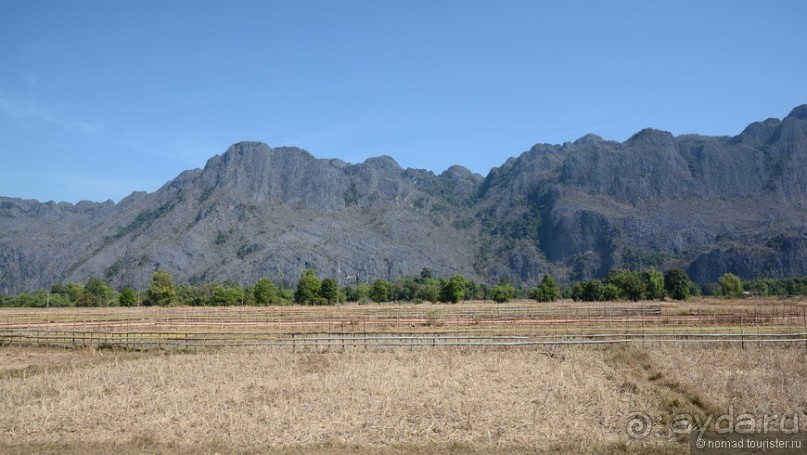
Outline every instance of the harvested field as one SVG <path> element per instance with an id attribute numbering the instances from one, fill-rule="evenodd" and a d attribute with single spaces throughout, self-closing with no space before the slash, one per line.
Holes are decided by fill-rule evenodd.
<path id="1" fill-rule="evenodd" d="M 742 412 L 798 414 L 806 423 L 807 349 L 743 349 L 738 347 L 688 350 L 677 346 L 646 351 L 631 346 L 605 348 L 567 348 L 551 353 L 529 349 L 436 349 L 420 352 L 388 351 L 329 353 L 295 353 L 274 348 L 233 349 L 195 354 L 156 354 L 131 359 L 112 351 L 66 351 L 79 362 L 65 362 L 64 352 L 41 348 L 14 348 L 13 355 L 36 358 L 53 353 L 56 364 L 45 369 L 39 360 L 29 374 L 3 374 L 0 384 L 0 446 L 4 453 L 34 453 L 43 448 L 59 453 L 72 453 L 99 448 L 166 453 L 262 453 L 271 448 L 286 451 L 309 448 L 350 453 L 372 453 L 385 450 L 422 453 L 449 448 L 476 451 L 567 453 L 686 453 L 687 447 L 675 439 L 669 419 L 678 412 L 723 414 L 730 407 Z M 627 417 L 637 411 L 653 417 L 654 429 L 647 437 L 637 441 L 626 434 Z"/>
<path id="2" fill-rule="evenodd" d="M 246 307 L 10 309 L 0 309 L 0 344 L 20 344 L 71 347 L 112 347 L 128 349 L 172 349 L 195 350 L 213 347 L 246 346 L 280 346 L 298 350 L 343 350 L 350 347 L 378 348 L 399 347 L 414 349 L 442 346 L 508 346 L 597 343 L 640 343 L 644 346 L 667 343 L 807 343 L 807 304 L 801 299 L 748 301 L 706 300 L 683 303 L 633 302 L 590 303 L 564 302 L 545 304 L 524 301 L 503 305 L 480 302 L 451 305 L 350 305 L 334 307 Z"/>
<path id="3" fill-rule="evenodd" d="M 13 344 L 0 348 L 0 453 L 163 453 L 170 454 L 211 453 L 689 453 L 688 438 L 675 432 L 674 418 L 682 414 L 705 420 L 709 416 L 749 413 L 755 416 L 796 416 L 800 431 L 807 431 L 807 343 L 657 343 L 645 345 L 634 343 L 509 346 L 439 346 L 423 349 L 377 346 L 293 350 L 284 345 L 242 345 L 194 350 L 172 349 L 122 350 L 107 346 L 71 349 Z M 627 430 L 635 415 L 646 416 L 652 426 L 639 436 Z M 780 311 L 767 322 L 780 321 L 794 331 L 796 310 Z M 549 328 L 551 337 L 557 336 L 556 327 L 534 323 L 528 329 Z M 705 330 L 734 327 L 733 323 L 715 326 L 713 318 Z M 653 330 L 677 330 L 676 326 L 659 323 Z M 760 325 L 762 331 L 782 328 L 778 325 Z M 699 303 L 717 315 L 721 313 L 707 303 Z M 672 317 L 663 306 L 658 318 Z"/>

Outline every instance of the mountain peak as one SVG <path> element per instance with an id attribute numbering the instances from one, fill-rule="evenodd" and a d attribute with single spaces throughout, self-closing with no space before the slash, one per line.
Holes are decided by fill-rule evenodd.
<path id="1" fill-rule="evenodd" d="M 257 141 L 241 141 L 231 145 L 225 152 L 224 156 L 233 154 L 242 155 L 249 153 L 267 153 L 272 149 L 267 144 Z"/>
<path id="2" fill-rule="evenodd" d="M 230 145 L 223 155 L 217 155 L 210 159 L 204 169 L 213 168 L 251 168 L 265 166 L 271 161 L 278 159 L 300 159 L 304 161 L 313 160 L 316 158 L 305 150 L 295 147 L 282 147 L 272 148 L 263 142 L 253 141 L 243 141 Z"/>
<path id="3" fill-rule="evenodd" d="M 595 134 L 590 134 L 585 135 L 574 141 L 573 145 L 594 144 L 604 142 L 603 138 Z"/>
<path id="4" fill-rule="evenodd" d="M 671 138 L 674 136 L 670 132 L 653 128 L 648 127 L 641 130 L 634 134 L 629 140 L 645 138 Z"/>
<path id="5" fill-rule="evenodd" d="M 232 149 L 237 149 L 258 148 L 263 148 L 267 149 L 271 148 L 265 143 L 260 141 L 240 141 L 231 145 L 228 149 L 228 151 Z"/>
<path id="6" fill-rule="evenodd" d="M 757 143 L 768 143 L 775 134 L 781 124 L 780 120 L 774 118 L 770 118 L 763 121 L 753 123 L 747 126 L 739 136 L 739 139 L 743 142 L 752 144 Z"/>
<path id="7" fill-rule="evenodd" d="M 474 175 L 474 173 L 465 167 L 460 165 L 452 165 L 441 174 L 441 175 L 461 177 L 469 177 Z"/>
<path id="8" fill-rule="evenodd" d="M 425 266 L 446 276 L 457 273 L 492 282 L 505 275 L 517 282 L 535 283 L 548 271 L 564 281 L 604 276 L 610 268 L 684 267 L 698 283 L 713 281 L 727 271 L 745 278 L 807 276 L 807 121 L 806 105 L 797 107 L 782 121 L 771 119 L 750 125 L 738 139 L 692 135 L 675 137 L 669 132 L 645 128 L 621 144 L 591 134 L 564 145 L 540 144 L 492 169 L 486 179 L 460 166 L 452 166 L 438 176 L 423 169 L 403 169 L 391 156 L 379 156 L 354 165 L 337 159 L 318 159 L 299 147 L 271 147 L 263 142 L 240 141 L 209 160 L 204 169 L 184 172 L 153 193 L 134 193 L 117 204 L 79 203 L 75 206 L 0 198 L 0 293 L 14 293 L 101 276 L 112 285 L 147 286 L 154 266 L 166 267 L 181 283 L 231 280 L 244 284 L 265 276 L 291 283 L 307 267 L 346 283 L 416 274 Z"/>
<path id="9" fill-rule="evenodd" d="M 638 143 L 656 146 L 658 145 L 671 144 L 674 140 L 674 136 L 669 132 L 651 128 L 645 128 L 631 136 L 626 143 Z"/>
<path id="10" fill-rule="evenodd" d="M 485 178 L 460 165 L 453 165 L 440 174 L 440 178 L 446 178 L 455 182 L 464 182 L 470 185 L 476 185 L 481 184 L 484 179 Z"/>
<path id="11" fill-rule="evenodd" d="M 807 104 L 803 104 L 796 107 L 788 114 L 787 118 L 795 118 L 801 120 L 807 120 Z"/>
<path id="12" fill-rule="evenodd" d="M 370 167 L 378 170 L 391 172 L 398 173 L 402 171 L 402 169 L 396 160 L 386 154 L 381 156 L 368 158 L 364 163 L 366 165 Z"/>

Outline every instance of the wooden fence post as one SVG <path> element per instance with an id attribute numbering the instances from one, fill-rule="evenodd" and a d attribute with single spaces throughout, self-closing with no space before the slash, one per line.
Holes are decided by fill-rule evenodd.
<path id="1" fill-rule="evenodd" d="M 741 316 L 741 327 L 740 325 L 741 333 L 741 345 L 742 349 L 745 349 L 744 340 L 744 319 L 742 315 Z"/>
<path id="2" fill-rule="evenodd" d="M 803 323 L 804 327 L 803 332 L 803 336 L 805 340 L 805 348 L 807 348 L 807 309 L 806 307 L 803 311 Z"/>
<path id="3" fill-rule="evenodd" d="M 644 319 L 644 315 L 641 316 L 642 332 L 642 348 L 645 349 L 645 330 Z"/>

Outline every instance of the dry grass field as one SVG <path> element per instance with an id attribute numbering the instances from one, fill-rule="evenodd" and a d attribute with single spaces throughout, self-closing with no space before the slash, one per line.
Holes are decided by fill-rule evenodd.
<path id="1" fill-rule="evenodd" d="M 16 345 L 0 347 L 0 454 L 114 453 L 119 454 L 341 453 L 345 454 L 520 453 L 689 453 L 688 439 L 673 432 L 673 418 L 683 413 L 700 419 L 727 414 L 797 416 L 799 429 L 807 432 L 807 343 L 769 344 L 658 344 L 646 347 L 634 344 L 512 347 L 448 347 L 418 350 L 387 348 L 295 352 L 278 346 L 205 349 L 197 352 L 156 350 L 136 351 L 91 348 L 69 349 Z M 647 415 L 653 425 L 646 434 L 632 438 L 627 427 L 636 412 Z"/>

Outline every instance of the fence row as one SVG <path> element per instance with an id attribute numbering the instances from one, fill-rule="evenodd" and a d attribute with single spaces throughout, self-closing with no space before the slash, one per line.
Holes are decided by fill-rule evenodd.
<path id="1" fill-rule="evenodd" d="M 460 319 L 495 319 L 499 320 L 562 317 L 603 317 L 650 316 L 662 314 L 660 305 L 646 303 L 623 303 L 611 305 L 593 304 L 559 304 L 550 306 L 534 304 L 502 305 L 478 304 L 448 305 L 393 305 L 318 307 L 249 307 L 119 308 L 68 308 L 32 309 L 0 308 L 0 325 L 11 325 L 17 323 L 42 322 L 43 317 L 52 322 L 101 323 L 129 322 L 145 320 L 175 323 L 192 323 L 297 321 L 301 322 L 310 321 L 400 320 L 429 318 Z"/>
<path id="2" fill-rule="evenodd" d="M 777 315 L 716 315 L 599 317 L 577 318 L 570 316 L 563 318 L 528 318 L 516 319 L 446 318 L 367 319 L 355 320 L 347 319 L 264 321 L 192 321 L 144 319 L 137 321 L 97 322 L 61 322 L 53 320 L 0 324 L 0 330 L 64 330 L 126 333 L 152 331 L 198 333 L 225 331 L 243 333 L 260 331 L 272 334 L 280 334 L 296 332 L 338 332 L 343 331 L 356 333 L 377 331 L 423 333 L 432 331 L 447 332 L 462 332 L 469 335 L 525 335 L 579 332 L 596 333 L 614 331 L 626 332 L 631 330 L 648 331 L 654 328 L 689 332 L 718 329 L 722 331 L 738 329 L 745 327 L 757 330 L 768 328 L 807 330 L 807 312 L 800 314 Z"/>
<path id="3" fill-rule="evenodd" d="M 292 350 L 331 350 L 387 348 L 403 348 L 416 349 L 446 347 L 505 347 L 594 345 L 635 343 L 646 347 L 674 344 L 699 344 L 703 346 L 717 344 L 738 344 L 743 347 L 776 344 L 791 344 L 807 346 L 807 332 L 721 333 L 666 333 L 660 332 L 509 336 L 501 335 L 479 336 L 439 333 L 369 333 L 339 332 L 268 334 L 264 332 L 214 332 L 192 333 L 138 332 L 23 331 L 5 330 L 0 332 L 0 345 L 32 345 L 41 346 L 114 348 L 136 350 L 160 349 L 167 350 L 196 350 L 240 346 L 265 346 L 286 347 Z"/>
<path id="4" fill-rule="evenodd" d="M 694 329 L 699 327 L 722 326 L 774 326 L 807 328 L 807 310 L 793 307 L 791 311 L 743 313 L 660 315 L 651 308 L 643 312 L 622 309 L 620 315 L 616 313 L 608 315 L 604 312 L 589 314 L 572 313 L 549 316 L 535 313 L 514 311 L 497 317 L 485 312 L 457 314 L 396 312 L 392 311 L 373 317 L 364 314 L 335 316 L 335 314 L 313 318 L 313 312 L 304 318 L 283 317 L 257 313 L 251 320 L 229 312 L 196 314 L 192 312 L 166 314 L 137 313 L 139 317 L 128 317 L 130 313 L 95 314 L 80 314 L 73 316 L 45 313 L 22 313 L 26 316 L 0 312 L 0 329 L 66 329 L 102 331 L 131 331 L 157 329 L 172 331 L 193 331 L 232 330 L 236 331 L 263 330 L 281 333 L 299 331 L 344 331 L 363 332 L 381 330 L 394 331 L 399 330 L 422 331 L 439 328 L 443 331 L 458 330 L 479 334 L 510 334 L 517 332 L 561 331 L 569 327 L 595 331 L 652 327 L 674 327 Z"/>

